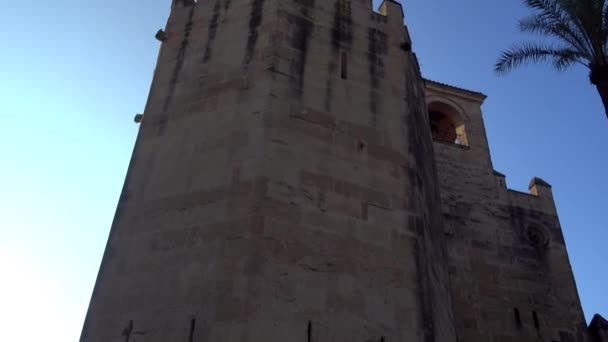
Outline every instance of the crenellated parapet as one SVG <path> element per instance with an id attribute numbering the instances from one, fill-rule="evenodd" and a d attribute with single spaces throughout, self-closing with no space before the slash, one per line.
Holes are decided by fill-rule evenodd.
<path id="1" fill-rule="evenodd" d="M 524 192 L 508 188 L 506 181 L 506 176 L 500 172 L 494 171 L 494 177 L 496 182 L 498 197 L 508 200 L 512 205 L 519 206 L 548 213 L 549 214 L 557 214 L 551 185 L 542 179 L 537 177 L 532 178 L 528 187 L 528 192 Z"/>

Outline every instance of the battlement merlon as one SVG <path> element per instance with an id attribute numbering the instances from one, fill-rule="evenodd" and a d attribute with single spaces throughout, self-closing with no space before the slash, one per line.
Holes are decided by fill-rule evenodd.
<path id="1" fill-rule="evenodd" d="M 387 17 L 389 22 L 398 24 L 403 26 L 404 14 L 402 6 L 399 2 L 392 0 L 384 0 L 381 4 L 378 9 L 378 13 L 379 13 Z"/>
<path id="2" fill-rule="evenodd" d="M 402 6 L 398 1 L 392 0 L 384 0 L 375 12 L 373 8 L 373 1 L 370 0 L 367 6 L 372 15 L 378 16 L 384 18 L 381 22 L 385 23 L 387 27 L 393 27 L 405 30 L 405 40 L 402 46 L 406 46 L 408 47 L 403 49 L 407 51 L 411 50 L 411 40 L 407 26 L 404 25 L 404 12 Z M 206 5 L 212 6 L 207 2 L 200 0 L 172 0 L 171 5 L 171 10 L 178 10 L 178 12 L 183 13 L 188 8 L 199 5 L 203 6 Z M 263 6 L 265 0 L 257 0 L 260 6 Z M 310 3 L 314 5 L 314 1 Z"/>
<path id="3" fill-rule="evenodd" d="M 172 0 L 172 3 L 171 8 L 179 7 L 179 6 L 183 7 L 187 7 L 192 6 L 197 4 L 197 0 Z"/>
<path id="4" fill-rule="evenodd" d="M 404 13 L 402 5 L 398 2 L 393 0 L 384 0 L 380 5 L 376 13 L 383 16 L 387 18 L 387 22 L 392 26 L 399 26 L 404 28 L 405 34 L 405 40 L 402 44 L 403 51 L 411 51 L 412 42 L 410 36 L 409 31 L 406 25 L 404 25 Z"/>
<path id="5" fill-rule="evenodd" d="M 589 325 L 589 328 L 593 342 L 608 342 L 608 322 L 605 318 L 598 314 L 595 314 L 592 320 Z"/>
<path id="6" fill-rule="evenodd" d="M 506 183 L 506 176 L 498 171 L 494 170 L 494 176 L 497 182 L 499 188 L 504 195 L 505 191 L 509 201 L 514 204 L 550 213 L 557 213 L 552 192 L 552 187 L 549 183 L 538 177 L 533 177 L 529 184 L 529 192 L 523 192 L 507 188 Z"/>
<path id="7" fill-rule="evenodd" d="M 529 188 L 531 194 L 535 195 L 539 197 L 553 198 L 552 187 L 551 185 L 542 179 L 537 177 L 534 177 L 531 181 L 528 188 Z"/>

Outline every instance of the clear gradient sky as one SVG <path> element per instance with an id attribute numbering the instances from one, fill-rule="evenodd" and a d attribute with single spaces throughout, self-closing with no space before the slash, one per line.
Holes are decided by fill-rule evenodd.
<path id="1" fill-rule="evenodd" d="M 153 35 L 166 21 L 171 0 L 53 0 L 5 1 L 0 2 L 0 20 L 3 24 L 0 59 L 0 100 L 2 166 L 0 170 L 0 305 L 0 341 L 74 341 L 78 339 L 138 128 L 132 121 L 134 115 L 143 111 L 159 46 Z M 505 173 L 510 187 L 525 191 L 532 176 L 539 176 L 552 183 L 571 260 L 587 320 L 596 312 L 608 313 L 608 176 L 608 122 L 595 89 L 590 86 L 585 69 L 576 68 L 560 74 L 545 66 L 528 67 L 501 78 L 493 75 L 492 66 L 501 49 L 529 38 L 517 32 L 516 20 L 527 13 L 520 0 L 403 0 L 406 18 L 423 73 L 427 78 L 483 92 L 489 96 L 483 108 L 495 169 Z"/>

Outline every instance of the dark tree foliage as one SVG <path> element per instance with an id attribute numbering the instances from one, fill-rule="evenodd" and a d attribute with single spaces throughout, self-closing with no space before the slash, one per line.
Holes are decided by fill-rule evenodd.
<path id="1" fill-rule="evenodd" d="M 577 63 L 586 66 L 590 71 L 589 77 L 592 84 L 596 87 L 603 102 L 607 118 L 608 111 L 608 1 L 604 0 L 524 0 L 525 5 L 532 10 L 532 15 L 519 21 L 519 27 L 521 31 L 537 34 L 549 38 L 546 43 L 536 42 L 513 46 L 502 53 L 495 66 L 495 71 L 501 75 L 506 73 L 517 67 L 531 63 L 542 63 L 549 62 L 558 70 L 563 70 Z"/>

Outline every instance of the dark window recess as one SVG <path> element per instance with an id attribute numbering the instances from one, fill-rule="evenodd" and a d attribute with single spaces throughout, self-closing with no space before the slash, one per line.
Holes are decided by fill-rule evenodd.
<path id="1" fill-rule="evenodd" d="M 195 327 L 196 323 L 195 319 L 191 319 L 190 326 L 190 328 L 188 342 L 193 342 L 194 338 Z"/>
<path id="2" fill-rule="evenodd" d="M 460 144 L 454 123 L 449 116 L 437 111 L 430 111 L 429 113 L 431 130 L 432 134 L 433 140 L 441 142 L 449 143 L 454 144 Z"/>
<path id="3" fill-rule="evenodd" d="M 123 331 L 123 335 L 125 338 L 125 342 L 130 342 L 131 337 L 133 330 L 133 320 L 130 320 L 128 325 Z"/>
<path id="4" fill-rule="evenodd" d="M 457 145 L 468 146 L 468 141 L 466 133 L 464 119 L 460 112 L 453 107 L 447 104 L 439 102 L 432 102 L 428 104 L 428 109 L 429 121 L 433 140 L 438 142 Z"/>
<path id="5" fill-rule="evenodd" d="M 348 75 L 348 74 L 347 56 L 345 52 L 342 52 L 341 55 L 341 78 L 343 79 L 347 79 Z"/>
<path id="6" fill-rule="evenodd" d="M 575 337 L 571 332 L 565 331 L 559 331 L 559 335 L 560 339 L 561 342 L 576 342 L 576 338 Z"/>
<path id="7" fill-rule="evenodd" d="M 385 342 L 385 339 L 383 335 L 380 340 L 381 342 Z"/>
<path id="8" fill-rule="evenodd" d="M 514 317 L 517 327 L 521 327 L 522 323 L 520 313 L 518 309 L 519 308 L 514 308 L 513 313 L 514 313 Z"/>
<path id="9" fill-rule="evenodd" d="M 311 321 L 308 321 L 307 332 L 307 342 L 311 342 L 312 340 L 312 325 Z"/>
<path id="10" fill-rule="evenodd" d="M 540 324 L 538 316 L 536 312 L 534 310 L 532 313 L 534 325 L 537 330 L 541 329 L 540 328 Z"/>
<path id="11" fill-rule="evenodd" d="M 357 150 L 360 152 L 365 152 L 367 145 L 365 142 L 360 140 L 359 142 L 358 140 L 357 146 Z"/>

